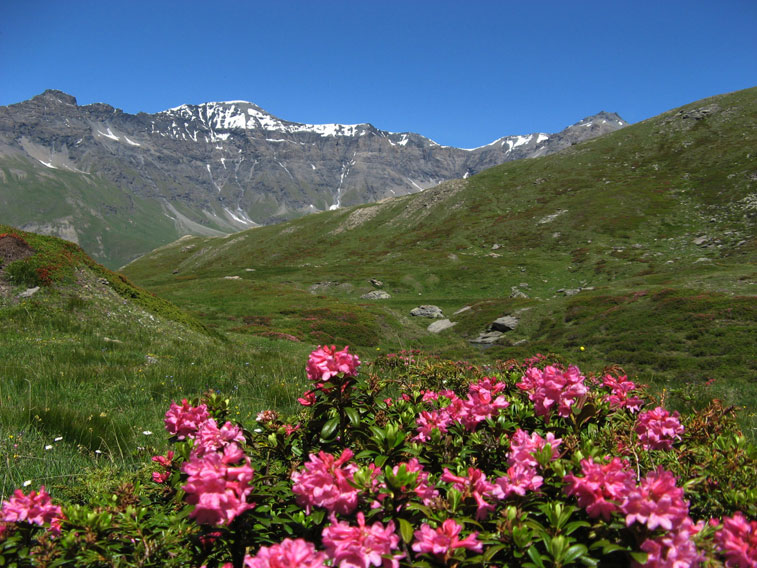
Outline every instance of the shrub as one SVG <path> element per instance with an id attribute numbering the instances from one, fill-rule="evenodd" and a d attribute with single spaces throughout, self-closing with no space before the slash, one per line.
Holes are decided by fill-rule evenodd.
<path id="1" fill-rule="evenodd" d="M 272 410 L 260 412 L 251 430 L 227 420 L 229 400 L 216 393 L 170 406 L 165 423 L 175 446 L 140 473 L 143 481 L 89 505 L 66 505 L 51 519 L 19 515 L 19 504 L 33 501 L 17 491 L 14 504 L 3 503 L 0 530 L 0 558 L 8 565 L 100 565 L 261 567 L 290 565 L 351 567 L 512 566 L 695 566 L 704 563 L 754 567 L 757 545 L 753 537 L 757 512 L 757 452 L 735 428 L 732 414 L 716 402 L 692 416 L 672 414 L 624 376 L 596 377 L 542 356 L 485 369 L 466 364 L 429 360 L 416 353 L 384 358 L 376 365 L 363 365 L 349 350 L 324 347 L 312 353 L 307 368 L 312 387 L 300 398 L 304 408 L 295 416 L 282 416 Z M 427 385 L 422 369 L 430 371 Z"/>

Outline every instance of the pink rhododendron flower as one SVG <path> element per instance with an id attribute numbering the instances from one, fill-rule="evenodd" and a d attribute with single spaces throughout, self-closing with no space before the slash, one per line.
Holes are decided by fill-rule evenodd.
<path id="1" fill-rule="evenodd" d="M 489 418 L 497 415 L 500 410 L 508 407 L 509 403 L 504 396 L 495 396 L 500 392 L 505 389 L 506 385 L 491 378 L 485 378 L 475 383 L 470 385 L 467 399 L 463 401 L 464 411 L 460 413 L 459 419 L 468 430 L 473 431 L 477 424 Z"/>
<path id="2" fill-rule="evenodd" d="M 350 483 L 353 479 L 353 474 L 358 469 L 356 464 L 346 464 L 354 455 L 351 450 L 345 449 L 337 460 L 333 455 L 321 451 L 318 455 L 310 454 L 309 460 L 305 465 L 305 470 L 292 473 L 291 478 L 294 483 L 292 491 L 297 495 L 297 503 L 309 512 L 312 505 L 323 507 L 329 511 L 345 514 L 349 514 L 357 508 L 358 500 L 358 491 Z"/>
<path id="3" fill-rule="evenodd" d="M 451 473 L 449 469 L 445 468 L 440 481 L 452 483 L 454 488 L 462 494 L 463 499 L 471 497 L 475 500 L 477 506 L 476 519 L 481 520 L 486 518 L 489 512 L 495 508 L 491 503 L 487 502 L 484 498 L 493 496 L 492 491 L 497 487 L 493 483 L 486 481 L 486 476 L 481 470 L 474 468 L 468 468 L 468 473 L 467 477 L 458 476 Z"/>
<path id="4" fill-rule="evenodd" d="M 676 479 L 673 474 L 659 466 L 655 471 L 649 472 L 636 489 L 629 492 L 621 506 L 621 510 L 626 516 L 626 523 L 628 527 L 635 522 L 646 525 L 651 531 L 660 527 L 668 531 L 676 530 L 688 517 L 688 502 L 683 500 L 683 490 L 676 486 Z"/>
<path id="5" fill-rule="evenodd" d="M 323 346 L 311 353 L 307 365 L 307 372 L 309 380 L 318 381 L 327 381 L 332 377 L 342 373 L 344 376 L 353 377 L 357 375 L 357 369 L 360 364 L 359 356 L 348 354 L 349 346 L 340 351 L 336 351 L 334 346 Z"/>
<path id="6" fill-rule="evenodd" d="M 644 449 L 655 449 L 668 450 L 672 448 L 674 440 L 680 440 L 681 436 L 684 430 L 678 419 L 680 414 L 676 411 L 672 415 L 666 410 L 661 407 L 658 407 L 653 410 L 641 413 L 638 418 L 635 430 Z"/>
<path id="7" fill-rule="evenodd" d="M 241 428 L 227 421 L 219 430 L 217 423 L 213 418 L 209 418 L 200 425 L 195 435 L 195 440 L 196 444 L 193 450 L 199 457 L 207 453 L 221 450 L 232 442 L 244 443 L 245 439 Z"/>
<path id="8" fill-rule="evenodd" d="M 296 400 L 303 406 L 312 406 L 316 401 L 315 390 L 309 390 L 304 393 L 302 397 L 301 397 Z"/>
<path id="9" fill-rule="evenodd" d="M 737 512 L 731 517 L 724 517 L 723 522 L 723 527 L 715 533 L 714 540 L 719 550 L 724 553 L 726 558 L 725 567 L 730 568 L 757 568 L 757 520 L 748 521 L 741 512 Z"/>
<path id="10" fill-rule="evenodd" d="M 505 499 L 514 494 L 524 496 L 527 491 L 537 491 L 543 482 L 543 477 L 539 475 L 535 468 L 525 464 L 518 463 L 508 468 L 507 475 L 497 478 L 495 482 L 495 487 L 492 493 L 497 499 Z"/>
<path id="11" fill-rule="evenodd" d="M 557 367 L 549 365 L 542 370 L 534 367 L 529 368 L 516 386 L 529 393 L 529 399 L 534 402 L 535 411 L 538 416 L 549 416 L 556 406 L 558 415 L 562 417 L 569 417 L 571 406 L 580 398 L 588 394 L 588 388 L 582 383 L 585 379 L 576 366 L 571 366 L 565 371 Z"/>
<path id="12" fill-rule="evenodd" d="M 48 530 L 55 535 L 60 534 L 60 524 L 63 517 L 61 506 L 53 505 L 50 496 L 42 485 L 38 491 L 30 491 L 29 495 L 25 495 L 20 489 L 15 490 L 10 499 L 2 502 L 0 509 L 0 522 L 7 523 L 23 522 L 40 526 L 48 525 Z"/>
<path id="13" fill-rule="evenodd" d="M 584 508 L 591 518 L 601 517 L 606 521 L 610 520 L 611 514 L 619 509 L 626 496 L 636 489 L 634 474 L 628 470 L 628 462 L 616 457 L 606 464 L 597 464 L 592 458 L 583 459 L 580 465 L 584 477 L 578 477 L 572 474 L 568 474 L 563 478 L 567 485 L 565 489 L 567 494 L 575 496 L 580 507 Z"/>
<path id="14" fill-rule="evenodd" d="M 167 430 L 170 434 L 176 436 L 178 440 L 183 440 L 188 437 L 192 439 L 202 423 L 210 417 L 205 404 L 202 404 L 197 407 L 190 406 L 187 399 L 183 399 L 181 407 L 173 402 L 165 415 L 164 423 Z"/>
<path id="15" fill-rule="evenodd" d="M 442 433 L 448 432 L 448 427 L 452 421 L 448 414 L 442 411 L 422 411 L 416 420 L 418 427 L 417 433 L 413 440 L 423 442 L 427 441 L 431 439 L 431 435 L 434 429 L 438 429 Z"/>
<path id="16" fill-rule="evenodd" d="M 189 476 L 182 489 L 186 492 L 186 501 L 196 507 L 189 516 L 201 524 L 224 525 L 232 522 L 236 516 L 256 505 L 247 502 L 247 498 L 253 489 L 250 485 L 254 472 L 247 457 L 242 465 L 234 466 L 229 465 L 245 456 L 235 443 L 224 448 L 224 454 L 213 452 L 205 454 L 201 457 L 192 454 L 181 470 Z"/>
<path id="17" fill-rule="evenodd" d="M 417 458 L 411 458 L 408 462 L 404 462 L 398 465 L 394 466 L 393 471 L 395 475 L 398 473 L 400 466 L 405 465 L 407 473 L 417 473 L 416 483 L 413 492 L 420 498 L 424 505 L 430 505 L 440 494 L 434 485 L 429 483 L 429 473 L 425 471 Z"/>
<path id="18" fill-rule="evenodd" d="M 473 532 L 463 539 L 458 538 L 463 527 L 452 519 L 448 519 L 443 522 L 442 526 L 436 529 L 432 529 L 428 524 L 423 523 L 420 529 L 414 532 L 415 541 L 412 546 L 413 550 L 419 553 L 431 554 L 441 558 L 448 556 L 453 551 L 458 548 L 463 548 L 477 552 L 482 552 L 482 543 L 477 540 L 478 532 Z"/>
<path id="19" fill-rule="evenodd" d="M 367 568 L 371 566 L 381 566 L 385 568 L 398 568 L 400 559 L 404 557 L 403 553 L 392 555 L 390 554 L 399 547 L 399 538 L 395 533 L 394 521 L 390 521 L 386 526 L 379 522 L 375 522 L 370 527 L 366 525 L 363 513 L 359 512 L 357 516 L 358 526 L 350 526 L 347 522 L 337 521 L 333 514 L 331 518 L 332 524 L 323 530 L 323 543 L 329 558 L 333 559 L 334 565 L 343 568 Z"/>
<path id="20" fill-rule="evenodd" d="M 521 464 L 536 467 L 538 463 L 532 454 L 541 450 L 548 443 L 552 450 L 552 460 L 559 458 L 558 448 L 563 440 L 557 438 L 550 432 L 546 434 L 546 439 L 535 433 L 530 434 L 519 428 L 513 435 L 510 440 L 511 446 L 507 461 L 511 465 Z"/>
<path id="21" fill-rule="evenodd" d="M 603 385 L 611 389 L 611 394 L 604 397 L 604 400 L 609 402 L 611 408 L 626 408 L 631 412 L 637 412 L 643 403 L 642 399 L 636 396 L 629 396 L 630 392 L 636 389 L 636 384 L 627 379 L 627 375 L 616 378 L 608 374 L 603 379 Z"/>
<path id="22" fill-rule="evenodd" d="M 705 555 L 697 552 L 696 545 L 690 538 L 701 530 L 701 526 L 694 525 L 691 520 L 687 518 L 678 529 L 657 538 L 645 540 L 640 547 L 642 551 L 647 552 L 648 556 L 647 561 L 643 564 L 633 563 L 634 568 L 694 568 L 699 566 Z"/>
<path id="23" fill-rule="evenodd" d="M 319 568 L 325 566 L 326 555 L 322 552 L 317 552 L 313 544 L 300 538 L 292 540 L 288 538 L 278 544 L 267 547 L 263 546 L 254 557 L 245 556 L 244 568 Z"/>

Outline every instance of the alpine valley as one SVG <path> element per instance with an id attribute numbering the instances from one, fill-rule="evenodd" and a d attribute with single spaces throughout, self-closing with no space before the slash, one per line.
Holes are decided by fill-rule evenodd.
<path id="1" fill-rule="evenodd" d="M 186 234 L 216 236 L 296 218 L 311 213 L 367 203 L 418 192 L 452 179 L 465 178 L 503 162 L 546 155 L 627 125 L 617 114 L 603 112 L 584 119 L 556 134 L 539 133 L 506 136 L 473 150 L 442 146 L 419 134 L 386 132 L 368 124 L 302 124 L 279 119 L 252 103 L 239 101 L 185 105 L 154 114 L 129 114 L 103 103 L 79 106 L 73 96 L 50 89 L 32 99 L 0 109 L 0 222 L 35 232 L 59 236 L 81 245 L 92 257 L 113 269 Z"/>

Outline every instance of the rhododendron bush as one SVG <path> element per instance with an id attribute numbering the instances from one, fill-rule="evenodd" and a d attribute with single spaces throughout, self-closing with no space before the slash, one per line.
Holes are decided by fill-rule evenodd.
<path id="1" fill-rule="evenodd" d="M 15 493 L 0 509 L 0 565 L 278 567 L 526 566 L 757 567 L 757 452 L 735 428 L 732 413 L 716 401 L 695 414 L 681 416 L 618 372 L 586 377 L 578 368 L 541 356 L 488 368 L 423 358 L 387 356 L 364 366 L 348 349 L 324 346 L 312 353 L 306 367 L 309 386 L 299 400 L 303 409 L 293 417 L 258 408 L 253 425 L 229 421 L 228 400 L 216 393 L 170 405 L 164 420 L 173 449 L 152 459 L 137 477 L 95 505 L 55 504 L 45 490 Z"/>

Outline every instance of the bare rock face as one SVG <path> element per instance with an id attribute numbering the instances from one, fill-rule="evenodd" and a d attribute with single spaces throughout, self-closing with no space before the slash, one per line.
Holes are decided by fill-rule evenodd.
<path id="1" fill-rule="evenodd" d="M 133 199 L 145 200 L 176 225 L 176 239 L 183 234 L 222 234 L 293 218 L 309 213 L 364 203 L 421 191 L 447 180 L 466 177 L 503 162 L 547 154 L 626 125 L 617 115 L 601 112 L 555 134 L 537 133 L 504 137 L 472 150 L 442 146 L 419 134 L 387 132 L 368 124 L 301 124 L 277 118 L 256 105 L 245 101 L 215 102 L 182 106 L 153 114 L 129 114 L 103 103 L 80 106 L 72 95 L 49 89 L 31 100 L 0 108 L 0 159 L 25 159 L 42 173 L 43 183 L 60 184 L 56 176 L 81 176 L 81 186 L 108 185 L 118 188 L 133 209 Z M 127 210 L 105 210 L 96 212 L 102 219 L 135 217 Z M 8 220 L 18 227 L 34 220 L 31 210 L 28 218 Z M 17 201 L 35 203 L 35 195 L 25 195 Z M 145 234 L 144 228 L 135 226 L 135 234 Z M 79 206 L 92 209 L 96 204 L 84 203 Z M 82 233 L 77 235 L 82 243 L 87 240 Z M 147 250 L 166 243 L 152 243 Z"/>

